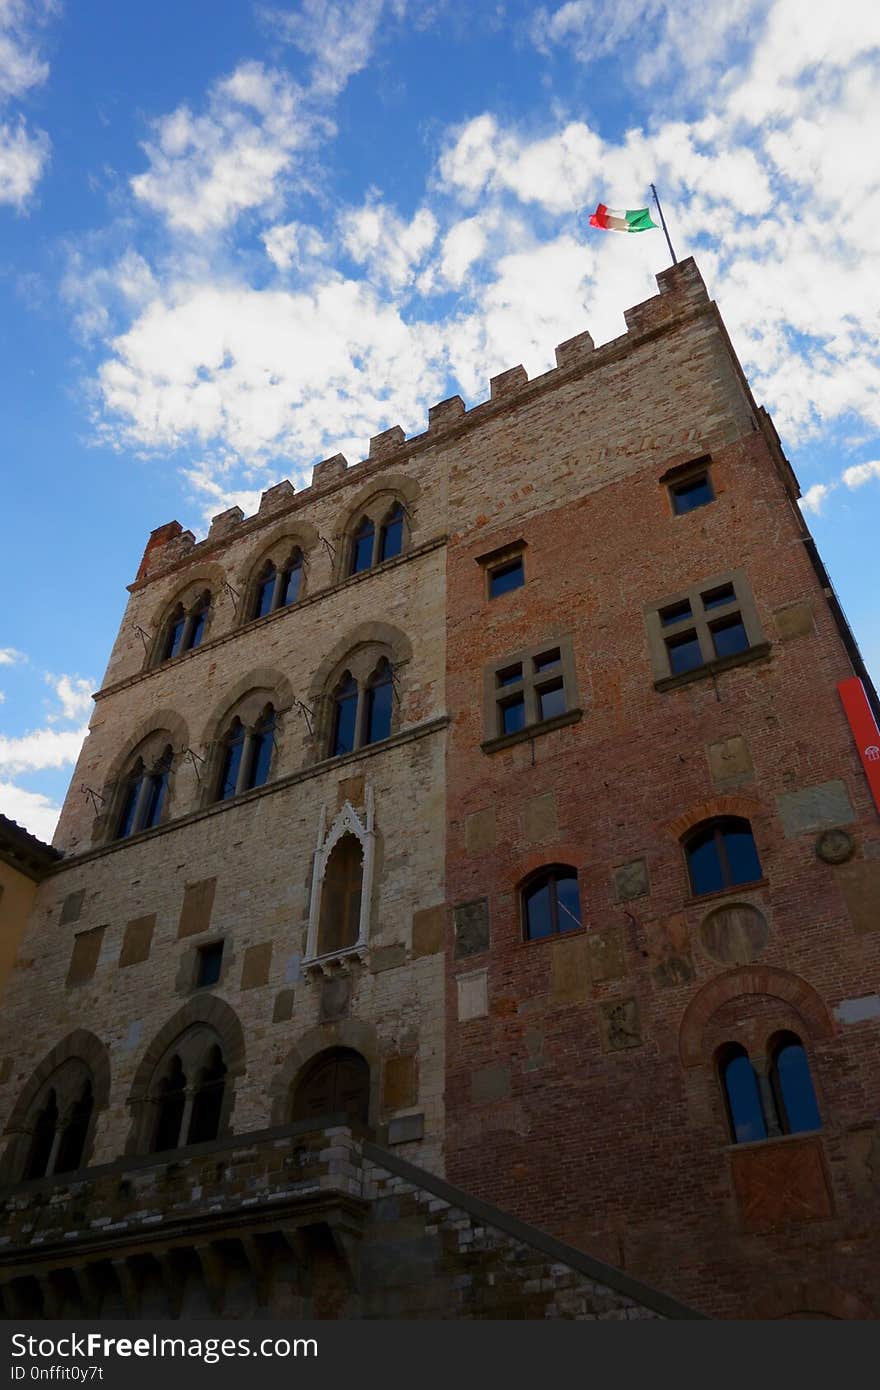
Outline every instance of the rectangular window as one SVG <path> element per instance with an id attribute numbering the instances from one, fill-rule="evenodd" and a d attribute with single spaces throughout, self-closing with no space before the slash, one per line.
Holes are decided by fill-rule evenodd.
<path id="1" fill-rule="evenodd" d="M 485 671 L 484 694 L 485 737 L 488 744 L 568 715 L 578 716 L 573 655 L 570 639 L 566 637 L 551 646 L 542 644 L 492 663 Z"/>
<path id="2" fill-rule="evenodd" d="M 199 947 L 197 953 L 195 986 L 199 988 L 216 984 L 220 978 L 224 944 L 222 940 Z"/>
<path id="3" fill-rule="evenodd" d="M 706 468 L 670 485 L 669 491 L 674 515 L 680 515 L 714 501 L 715 497 L 708 469 Z"/>
<path id="4" fill-rule="evenodd" d="M 523 558 L 521 554 L 514 559 L 488 570 L 489 598 L 495 598 L 524 585 L 524 567 Z"/>
<path id="5" fill-rule="evenodd" d="M 750 653 L 762 653 L 767 650 L 749 587 L 742 570 L 693 586 L 686 593 L 668 598 L 644 609 L 655 681 L 658 685 L 678 677 L 713 669 L 720 663 L 729 663 Z"/>

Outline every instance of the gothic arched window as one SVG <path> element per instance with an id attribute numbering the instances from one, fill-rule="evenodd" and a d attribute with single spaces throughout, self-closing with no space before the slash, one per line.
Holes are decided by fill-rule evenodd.
<path id="1" fill-rule="evenodd" d="M 364 724 L 362 744 L 371 744 L 388 738 L 391 732 L 393 705 L 393 674 L 390 664 L 386 658 L 382 658 L 368 683 L 365 693 L 365 705 Z"/>
<path id="2" fill-rule="evenodd" d="M 364 517 L 352 537 L 349 573 L 353 575 L 369 569 L 373 563 L 373 557 L 375 534 L 375 527 L 373 522 L 370 518 Z"/>
<path id="3" fill-rule="evenodd" d="M 800 1038 L 792 1032 L 784 1032 L 776 1038 L 771 1046 L 769 1075 L 771 1088 L 782 1133 L 797 1133 L 822 1128 L 807 1055 Z"/>
<path id="4" fill-rule="evenodd" d="M 48 1173 L 58 1128 L 59 1114 L 55 1090 L 50 1088 L 35 1118 L 30 1151 L 27 1158 L 23 1176 L 25 1180 L 44 1176 Z"/>
<path id="5" fill-rule="evenodd" d="M 223 740 L 217 799 L 222 800 L 228 799 L 236 795 L 243 757 L 246 734 L 244 727 L 239 719 L 234 718 Z"/>
<path id="6" fill-rule="evenodd" d="M 209 591 L 203 591 L 188 606 L 181 602 L 177 603 L 163 624 L 158 647 L 158 662 L 163 663 L 198 647 L 203 639 L 211 604 L 211 596 Z"/>
<path id="7" fill-rule="evenodd" d="M 330 723 L 329 756 L 339 756 L 390 737 L 393 727 L 395 690 L 394 683 L 394 669 L 387 657 L 381 657 L 372 670 L 362 660 L 359 664 L 360 676 L 356 677 L 348 668 L 343 674 L 333 693 Z"/>
<path id="8" fill-rule="evenodd" d="M 61 1135 L 54 1172 L 61 1173 L 75 1171 L 80 1167 L 85 1147 L 94 1106 L 94 1096 L 91 1081 L 87 1080 L 83 1084 L 79 1095 L 70 1108 L 65 1126 Z"/>
<path id="9" fill-rule="evenodd" d="M 303 554 L 296 546 L 290 553 L 286 561 L 277 563 L 268 559 L 258 574 L 248 617 L 256 619 L 295 603 L 301 595 L 304 564 Z"/>
<path id="10" fill-rule="evenodd" d="M 568 866 L 555 865 L 542 868 L 528 878 L 521 891 L 523 931 L 525 939 L 534 940 L 581 927 L 581 909 L 576 870 Z"/>
<path id="11" fill-rule="evenodd" d="M 74 1171 L 81 1167 L 90 1133 L 95 1103 L 92 1076 L 86 1064 L 77 1059 L 70 1059 L 53 1073 L 50 1085 L 42 1090 L 33 1107 L 29 1144 L 22 1174 L 23 1180 L 31 1179 Z"/>
<path id="12" fill-rule="evenodd" d="M 330 749 L 330 756 L 336 756 L 353 751 L 356 743 L 359 690 L 357 683 L 349 672 L 345 672 L 342 677 L 333 697 L 333 710 Z"/>
<path id="13" fill-rule="evenodd" d="M 187 1142 L 191 1144 L 210 1141 L 216 1138 L 219 1131 L 227 1069 L 224 1063 L 220 1047 L 215 1044 L 199 1074 L 193 1098 L 192 1111 Z"/>
<path id="14" fill-rule="evenodd" d="M 262 617 L 272 611 L 276 585 L 277 573 L 275 565 L 270 561 L 265 565 L 257 582 L 253 616 L 257 618 Z"/>
<path id="15" fill-rule="evenodd" d="M 125 778 L 117 816 L 115 838 L 121 839 L 146 829 L 152 828 L 160 823 L 167 796 L 169 781 L 173 763 L 173 749 L 167 744 L 148 766 L 142 757 L 138 758 Z"/>
<path id="16" fill-rule="evenodd" d="M 186 1081 L 180 1057 L 175 1054 L 170 1060 L 166 1074 L 159 1080 L 155 1098 L 157 1117 L 152 1151 L 159 1152 L 178 1147 L 186 1099 Z"/>
<path id="17" fill-rule="evenodd" d="M 150 1091 L 150 1098 L 155 1112 L 150 1150 L 157 1153 L 217 1138 L 222 1128 L 227 1071 L 221 1047 L 212 1031 L 196 1028 L 174 1045 L 174 1049 L 159 1066 Z"/>
<path id="18" fill-rule="evenodd" d="M 383 521 L 380 532 L 378 559 L 380 563 L 391 558 L 398 556 L 403 551 L 404 531 L 404 510 L 400 502 L 396 502 Z"/>
<path id="19" fill-rule="evenodd" d="M 735 817 L 724 817 L 704 822 L 690 831 L 683 841 L 692 891 L 695 896 L 707 894 L 760 880 L 762 871 L 750 824 L 746 819 Z"/>
<path id="20" fill-rule="evenodd" d="M 276 714 L 271 702 L 265 706 L 261 714 L 252 725 L 245 725 L 238 716 L 234 717 L 222 740 L 217 780 L 216 800 L 227 800 L 268 782 L 272 756 L 275 746 Z"/>
<path id="21" fill-rule="evenodd" d="M 760 1089 L 757 1076 L 745 1048 L 738 1044 L 732 1043 L 722 1048 L 718 1056 L 718 1069 L 726 1104 L 731 1136 L 736 1143 L 747 1143 L 767 1138 L 767 1123 L 762 1106 Z"/>
<path id="22" fill-rule="evenodd" d="M 340 837 L 330 854 L 325 868 L 321 890 L 321 903 L 318 933 L 317 955 L 325 955 L 355 945 L 359 940 L 363 883 L 363 853 L 361 844 L 354 834 L 348 833 Z"/>

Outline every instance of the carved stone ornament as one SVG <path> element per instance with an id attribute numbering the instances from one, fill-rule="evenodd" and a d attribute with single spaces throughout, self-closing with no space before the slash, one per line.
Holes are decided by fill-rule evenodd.
<path id="1" fill-rule="evenodd" d="M 375 852 L 374 805 L 372 788 L 367 785 L 364 796 L 364 808 L 361 814 L 346 800 L 328 828 L 326 807 L 321 810 L 314 862 L 306 952 L 301 967 L 306 978 L 327 977 L 347 972 L 356 963 L 367 963 Z M 340 949 L 323 953 L 319 952 L 319 932 L 322 894 L 325 872 L 332 853 L 339 840 L 346 834 L 353 834 L 362 846 L 362 880 L 357 940 Z"/>
<path id="2" fill-rule="evenodd" d="M 817 839 L 815 848 L 817 856 L 824 862 L 830 864 L 840 864 L 849 860 L 853 855 L 855 848 L 855 843 L 851 833 L 841 828 L 831 828 L 823 832 Z"/>

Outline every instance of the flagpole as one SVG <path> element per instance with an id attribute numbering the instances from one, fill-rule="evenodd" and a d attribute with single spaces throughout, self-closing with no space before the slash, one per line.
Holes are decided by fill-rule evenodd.
<path id="1" fill-rule="evenodd" d="M 674 251 L 661 205 L 656 190 L 655 186 L 652 182 L 650 185 L 655 203 L 660 217 L 661 223 L 667 242 L 673 264 L 679 264 Z"/>

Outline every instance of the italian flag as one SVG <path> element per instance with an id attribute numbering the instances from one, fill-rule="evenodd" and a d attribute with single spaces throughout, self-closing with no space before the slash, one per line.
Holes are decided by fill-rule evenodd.
<path id="1" fill-rule="evenodd" d="M 648 208 L 633 210 L 623 210 L 611 209 L 599 202 L 595 212 L 589 219 L 590 225 L 603 229 L 632 233 L 651 229 L 657 226 L 652 220 Z"/>

